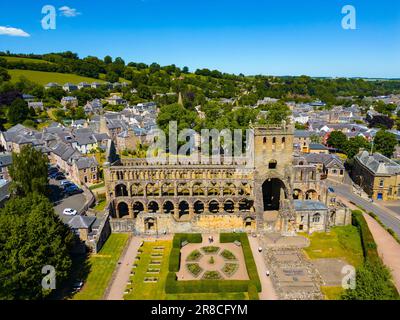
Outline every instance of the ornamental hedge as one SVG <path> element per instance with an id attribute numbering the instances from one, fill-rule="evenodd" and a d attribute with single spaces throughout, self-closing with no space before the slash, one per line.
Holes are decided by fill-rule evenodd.
<path id="1" fill-rule="evenodd" d="M 236 241 L 240 241 L 244 255 L 245 262 L 250 281 L 252 281 L 256 287 L 259 293 L 261 290 L 261 284 L 257 269 L 249 242 L 248 237 L 246 233 L 220 233 L 220 243 L 227 243 Z"/>
<path id="2" fill-rule="evenodd" d="M 251 299 L 259 298 L 257 292 L 261 292 L 261 284 L 248 239 L 247 234 L 243 233 L 229 234 L 221 234 L 220 239 L 221 243 L 225 243 L 237 241 L 241 242 L 243 252 L 246 266 L 249 277 L 250 280 L 200 280 L 178 281 L 176 276 L 176 272 L 179 271 L 180 253 L 181 245 L 183 241 L 199 243 L 202 241 L 201 235 L 197 234 L 176 234 L 173 241 L 173 248 L 170 255 L 169 270 L 166 281 L 165 290 L 167 294 L 188 293 L 208 293 L 231 292 L 248 292 Z"/>
<path id="3" fill-rule="evenodd" d="M 183 242 L 186 241 L 189 243 L 201 243 L 202 241 L 202 235 L 197 233 L 192 234 L 188 233 L 178 233 L 174 235 L 173 242 L 173 248 L 178 248 L 180 249 Z"/>
<path id="4" fill-rule="evenodd" d="M 361 211 L 355 209 L 352 213 L 352 224 L 358 228 L 360 234 L 362 245 L 365 260 L 372 262 L 380 262 L 380 258 L 377 250 L 377 246 L 373 237 L 370 231 L 366 221 Z"/>
<path id="5" fill-rule="evenodd" d="M 201 234 L 185 234 L 181 233 L 179 234 L 175 234 L 173 240 L 173 244 L 170 255 L 169 264 L 169 271 L 172 272 L 178 272 L 180 268 L 180 256 L 181 246 L 184 241 L 186 241 L 189 243 L 200 243 L 202 242 L 202 238 Z"/>

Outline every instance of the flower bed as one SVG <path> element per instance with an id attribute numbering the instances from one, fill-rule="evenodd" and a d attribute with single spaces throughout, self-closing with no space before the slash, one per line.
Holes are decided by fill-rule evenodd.
<path id="1" fill-rule="evenodd" d="M 230 251 L 225 249 L 221 252 L 221 256 L 226 260 L 237 260 L 235 255 Z"/>
<path id="2" fill-rule="evenodd" d="M 202 247 L 201 250 L 206 254 L 215 254 L 219 252 L 220 251 L 220 247 L 212 246 L 204 246 L 206 247 Z"/>
<path id="3" fill-rule="evenodd" d="M 221 274 L 217 271 L 207 271 L 203 274 L 202 279 L 207 280 L 217 280 L 222 279 L 222 278 Z"/>
<path id="4" fill-rule="evenodd" d="M 203 270 L 199 265 L 200 264 L 194 263 L 188 263 L 190 264 L 186 264 L 186 266 L 188 270 L 193 276 L 197 277 Z"/>
<path id="5" fill-rule="evenodd" d="M 226 276 L 230 277 L 235 274 L 239 267 L 239 265 L 235 263 L 227 263 L 223 266 L 222 271 Z"/>
<path id="6" fill-rule="evenodd" d="M 202 256 L 202 255 L 199 250 L 195 250 L 193 251 L 187 256 L 186 261 L 198 261 Z"/>

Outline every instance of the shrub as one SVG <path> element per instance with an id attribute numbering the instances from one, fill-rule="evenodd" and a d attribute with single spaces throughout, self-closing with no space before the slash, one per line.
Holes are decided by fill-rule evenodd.
<path id="1" fill-rule="evenodd" d="M 217 280 L 222 278 L 221 274 L 217 271 L 206 271 L 203 275 L 202 279 L 207 280 Z"/>
<path id="2" fill-rule="evenodd" d="M 189 270 L 190 273 L 196 277 L 201 273 L 203 269 L 200 267 L 198 263 L 190 263 L 186 265 L 188 270 Z"/>
<path id="3" fill-rule="evenodd" d="M 173 248 L 181 248 L 182 242 L 186 241 L 190 243 L 200 243 L 202 242 L 202 238 L 201 234 L 196 233 L 192 234 L 188 234 L 180 233 L 179 234 L 175 234 L 173 240 Z"/>
<path id="4" fill-rule="evenodd" d="M 221 254 L 222 257 L 227 260 L 236 260 L 236 258 L 234 254 L 230 251 L 225 249 L 225 250 L 222 251 Z"/>
<path id="5" fill-rule="evenodd" d="M 259 300 L 259 297 L 256 286 L 254 284 L 250 283 L 248 287 L 248 292 L 249 300 Z"/>
<path id="6" fill-rule="evenodd" d="M 377 246 L 373 237 L 363 216 L 361 211 L 355 210 L 352 215 L 353 224 L 357 227 L 360 233 L 363 250 L 365 259 L 375 263 L 376 261 L 381 262 L 377 250 Z"/>
<path id="7" fill-rule="evenodd" d="M 213 246 L 205 246 L 207 247 L 202 247 L 201 249 L 204 253 L 209 254 L 217 253 L 220 249 L 219 247 Z"/>
<path id="8" fill-rule="evenodd" d="M 202 255 L 199 250 L 194 250 L 187 256 L 186 261 L 198 261 L 202 256 Z"/>
<path id="9" fill-rule="evenodd" d="M 172 248 L 171 251 L 169 259 L 169 271 L 172 272 L 178 272 L 180 268 L 180 248 Z"/>

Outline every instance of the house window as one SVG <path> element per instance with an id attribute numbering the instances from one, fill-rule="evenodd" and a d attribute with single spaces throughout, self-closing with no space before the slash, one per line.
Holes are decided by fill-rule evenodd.
<path id="1" fill-rule="evenodd" d="M 344 173 L 344 171 L 342 170 L 340 170 L 340 175 L 343 175 Z"/>
<path id="2" fill-rule="evenodd" d="M 384 179 L 380 180 L 379 185 L 379 187 L 384 187 L 384 180 L 382 180 Z"/>
<path id="3" fill-rule="evenodd" d="M 312 222 L 315 223 L 319 223 L 320 221 L 321 216 L 320 215 L 319 213 L 318 213 L 314 215 L 312 219 Z"/>

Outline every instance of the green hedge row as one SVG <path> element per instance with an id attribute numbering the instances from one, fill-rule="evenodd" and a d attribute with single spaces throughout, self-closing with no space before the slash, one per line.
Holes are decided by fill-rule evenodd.
<path id="1" fill-rule="evenodd" d="M 248 288 L 248 292 L 249 300 L 259 300 L 259 297 L 257 289 L 255 285 L 251 283 L 252 284 L 249 284 Z"/>
<path id="2" fill-rule="evenodd" d="M 252 251 L 250 245 L 247 234 L 245 233 L 220 233 L 220 243 L 228 243 L 236 241 L 240 241 L 244 255 L 245 262 L 250 281 L 252 281 L 256 287 L 258 292 L 262 291 L 261 290 L 261 284 L 256 265 L 254 259 Z"/>
<path id="3" fill-rule="evenodd" d="M 231 292 L 248 292 L 250 299 L 258 299 L 258 294 L 261 290 L 261 284 L 254 259 L 246 233 L 230 233 L 228 234 L 221 234 L 220 239 L 221 243 L 225 243 L 237 241 L 241 242 L 242 248 L 244 255 L 246 267 L 249 275 L 249 280 L 199 280 L 177 281 L 176 272 L 179 271 L 180 265 L 180 251 L 182 242 L 187 241 L 193 243 L 201 243 L 202 239 L 200 234 L 175 234 L 173 241 L 173 248 L 170 253 L 169 270 L 166 281 L 165 289 L 166 293 L 176 294 L 177 293 L 208 293 Z"/>
<path id="4" fill-rule="evenodd" d="M 380 258 L 377 250 L 377 246 L 373 237 L 369 229 L 366 221 L 361 211 L 355 209 L 352 213 L 352 223 L 358 228 L 360 233 L 363 250 L 365 259 L 372 262 L 380 262 Z"/>
<path id="5" fill-rule="evenodd" d="M 169 272 L 167 276 L 165 289 L 166 293 L 170 293 L 174 294 L 181 293 L 208 293 L 231 292 L 247 292 L 249 288 L 250 281 L 246 280 L 199 280 L 177 281 L 175 272 Z"/>
<path id="6" fill-rule="evenodd" d="M 202 235 L 197 233 L 192 234 L 188 233 L 178 233 L 174 235 L 173 242 L 173 248 L 181 248 L 182 242 L 186 241 L 190 243 L 201 243 L 202 241 Z"/>
<path id="7" fill-rule="evenodd" d="M 178 272 L 180 268 L 180 248 L 172 248 L 171 251 L 169 261 L 169 271 L 172 272 Z"/>

